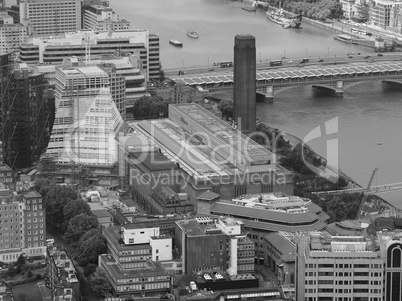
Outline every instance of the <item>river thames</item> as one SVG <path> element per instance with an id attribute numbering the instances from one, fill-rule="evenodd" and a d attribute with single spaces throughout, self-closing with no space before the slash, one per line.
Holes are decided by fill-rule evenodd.
<path id="1" fill-rule="evenodd" d="M 213 65 L 214 61 L 233 60 L 234 35 L 239 34 L 251 34 L 256 37 L 257 61 L 264 61 L 283 57 L 298 58 L 309 56 L 343 56 L 349 52 L 371 52 L 365 48 L 343 44 L 332 39 L 335 34 L 315 27 L 304 22 L 301 29 L 284 29 L 266 19 L 262 9 L 252 13 L 241 9 L 244 3 L 226 0 L 154 0 L 140 1 L 112 0 L 109 5 L 121 16 L 131 22 L 132 28 L 144 28 L 160 36 L 160 53 L 163 69 Z M 325 137 L 315 139 L 309 143 L 320 155 L 327 156 L 327 139 L 338 139 L 338 166 L 362 186 L 366 186 L 374 168 L 379 168 L 372 185 L 401 182 L 402 155 L 400 155 L 402 148 L 402 89 L 379 83 L 353 86 L 345 92 L 343 98 L 331 96 L 315 91 L 311 87 L 297 88 L 283 92 L 275 96 L 274 103 L 258 103 L 257 114 L 267 124 L 295 135 L 303 139 L 309 132 L 319 126 L 325 134 L 325 122 L 338 117 L 338 132 Z M 402 208 L 402 192 L 380 194 L 386 200 Z M 200 35 L 199 39 L 187 38 L 186 31 L 190 29 L 196 30 Z M 169 39 L 176 39 L 184 43 L 182 50 L 169 44 Z"/>

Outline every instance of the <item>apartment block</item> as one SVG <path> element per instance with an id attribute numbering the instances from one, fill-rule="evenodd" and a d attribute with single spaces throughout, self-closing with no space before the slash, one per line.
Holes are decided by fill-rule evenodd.
<path id="1" fill-rule="evenodd" d="M 81 0 L 19 0 L 20 16 L 20 23 L 29 28 L 29 34 L 33 34 L 37 36 L 52 35 L 57 35 L 66 32 L 76 31 L 81 29 Z"/>
<path id="2" fill-rule="evenodd" d="M 15 262 L 20 254 L 24 254 L 28 257 L 35 256 L 44 256 L 46 252 L 45 242 L 46 240 L 45 215 L 45 211 L 42 205 L 42 199 L 40 194 L 33 190 L 20 192 L 17 196 L 9 189 L 3 187 L 0 190 L 0 198 L 1 202 L 0 207 L 0 261 L 7 262 Z"/>
<path id="3" fill-rule="evenodd" d="M 11 22 L 7 22 L 3 21 L 0 25 L 0 53 L 11 53 L 18 52 L 21 43 L 23 43 L 27 35 L 27 29 L 25 25 L 19 24 L 14 24 L 12 18 L 13 17 L 8 17 L 11 18 Z M 0 15 L 0 18 L 4 19 L 4 15 Z"/>

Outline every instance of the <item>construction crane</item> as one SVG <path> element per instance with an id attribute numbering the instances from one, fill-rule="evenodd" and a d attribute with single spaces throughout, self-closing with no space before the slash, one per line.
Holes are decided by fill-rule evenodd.
<path id="1" fill-rule="evenodd" d="M 361 199 L 357 213 L 357 218 L 359 218 L 361 213 L 362 208 L 364 205 L 369 195 L 373 194 L 377 194 L 386 192 L 402 190 L 402 182 L 375 186 L 371 186 L 375 175 L 378 170 L 376 167 L 373 171 L 367 186 L 366 188 L 361 187 L 359 188 L 354 188 L 338 190 L 328 191 L 323 191 L 313 192 L 311 193 L 318 196 L 327 195 L 338 195 L 356 193 L 362 193 L 359 197 Z"/>

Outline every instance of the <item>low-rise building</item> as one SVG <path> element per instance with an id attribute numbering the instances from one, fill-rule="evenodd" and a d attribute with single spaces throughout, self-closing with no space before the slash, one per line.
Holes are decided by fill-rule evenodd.
<path id="1" fill-rule="evenodd" d="M 51 289 L 51 301 L 65 301 L 80 300 L 80 294 L 79 283 L 76 275 L 76 271 L 72 261 L 65 250 L 63 250 L 59 247 L 56 246 L 47 248 L 45 280 L 46 285 Z"/>
<path id="2" fill-rule="evenodd" d="M 176 221 L 175 244 L 178 248 L 181 255 L 184 273 L 192 273 L 209 269 L 230 270 L 232 274 L 254 271 L 254 243 L 243 233 L 243 224 L 239 221 L 229 218 L 221 218 L 205 216 L 200 216 L 193 219 L 180 221 Z"/>
<path id="3" fill-rule="evenodd" d="M 102 233 L 106 239 L 108 254 L 99 256 L 99 266 L 105 271 L 114 291 L 117 296 L 141 295 L 144 296 L 150 293 L 158 293 L 166 292 L 170 287 L 170 274 L 160 262 L 171 262 L 173 258 L 172 253 L 172 239 L 170 236 L 160 235 L 159 228 L 139 223 L 129 223 L 118 227 L 103 228 Z"/>

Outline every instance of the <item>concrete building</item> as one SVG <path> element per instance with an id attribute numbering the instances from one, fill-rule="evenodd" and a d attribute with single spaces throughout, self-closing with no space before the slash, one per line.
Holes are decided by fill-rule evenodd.
<path id="1" fill-rule="evenodd" d="M 9 53 L 13 53 L 19 51 L 20 44 L 24 41 L 27 35 L 27 29 L 25 25 L 19 24 L 15 24 L 12 17 L 2 13 L 0 16 L 0 53 L 4 54 Z"/>
<path id="2" fill-rule="evenodd" d="M 151 293 L 166 292 L 170 287 L 170 275 L 160 262 L 172 262 L 172 238 L 168 236 L 160 235 L 160 228 L 140 223 L 129 223 L 118 227 L 103 228 L 102 232 L 106 239 L 108 254 L 99 256 L 99 266 L 105 271 L 112 286 L 117 296 L 136 296 L 140 295 L 145 296 Z"/>
<path id="3" fill-rule="evenodd" d="M 370 7 L 369 12 L 369 19 L 371 24 L 380 27 L 384 29 L 386 29 L 391 25 L 390 21 L 391 17 L 391 12 L 393 8 L 397 3 L 397 2 L 390 0 L 374 0 L 369 3 Z"/>
<path id="4" fill-rule="evenodd" d="M 76 275 L 76 270 L 72 261 L 69 257 L 66 251 L 57 246 L 47 248 L 46 263 L 45 282 L 51 291 L 51 300 L 63 301 L 80 300 L 80 293 L 79 282 Z"/>
<path id="5" fill-rule="evenodd" d="M 157 35 L 149 34 L 147 30 L 139 29 L 126 29 L 128 30 L 102 31 L 96 32 L 92 30 L 88 30 L 70 31 L 56 36 L 38 37 L 31 37 L 27 38 L 26 42 L 21 44 L 20 49 L 20 61 L 33 64 L 42 63 L 49 63 L 53 64 L 62 62 L 64 58 L 75 56 L 79 58 L 87 58 L 99 55 L 111 54 L 115 52 L 133 54 L 140 59 L 138 66 L 142 74 L 146 74 L 146 80 L 153 79 L 159 79 L 159 38 Z"/>
<path id="6" fill-rule="evenodd" d="M 380 248 L 375 239 L 367 239 L 362 236 L 332 236 L 317 232 L 312 232 L 308 234 L 301 234 L 297 239 L 297 277 L 296 296 L 297 300 L 400 300 L 401 293 L 397 299 L 383 299 L 385 295 L 392 293 L 392 289 L 386 290 L 387 281 L 385 277 L 387 258 L 392 250 L 400 242 L 389 240 Z M 399 274 L 402 271 L 399 266 Z M 400 281 L 398 281 L 398 287 L 400 287 Z"/>
<path id="7" fill-rule="evenodd" d="M 91 29 L 95 31 L 120 30 L 125 30 L 130 28 L 130 23 L 124 19 L 120 19 L 119 15 L 115 13 L 111 7 L 101 5 L 93 4 L 94 5 L 83 6 L 83 29 Z"/>
<path id="8" fill-rule="evenodd" d="M 20 22 L 25 26 L 29 27 L 29 34 L 33 34 L 38 36 L 51 35 L 57 35 L 66 32 L 76 31 L 81 29 L 81 0 L 19 0 L 20 14 Z"/>
<path id="9" fill-rule="evenodd" d="M 3 114 L 0 118 L 3 120 L 1 129 L 2 135 L 1 139 L 3 143 L 3 153 L 4 161 L 12 168 L 25 168 L 30 167 L 38 162 L 41 155 L 45 150 L 50 137 L 50 129 L 54 116 L 54 104 L 48 96 L 48 89 L 47 82 L 43 75 L 36 73 L 25 64 L 21 63 L 15 66 L 11 61 L 10 55 L 4 54 L 1 60 L 1 66 L 4 76 L 1 83 L 4 97 L 1 105 Z"/>
<path id="10" fill-rule="evenodd" d="M 212 191 L 220 195 L 222 199 L 231 199 L 239 195 L 278 191 L 282 191 L 292 194 L 293 189 L 292 174 L 275 162 L 275 155 L 262 146 L 243 135 L 228 124 L 197 104 L 169 105 L 169 119 L 162 119 L 129 123 L 134 131 L 147 138 L 137 140 L 139 150 L 147 146 L 143 143 L 149 140 L 155 149 L 160 149 L 159 153 L 163 155 L 163 162 L 168 162 L 168 165 L 158 164 L 172 170 L 164 172 L 165 186 L 176 187 L 175 191 L 187 193 L 194 205 L 198 196 L 208 190 Z M 132 168 L 130 179 L 130 185 L 135 188 L 144 183 L 142 175 L 137 168 Z M 151 157 L 158 152 L 153 152 L 148 155 L 146 150 L 142 154 L 136 165 L 140 166 L 150 156 L 157 165 L 159 156 Z M 176 164 L 176 170 L 170 168 L 169 165 Z"/>
<path id="11" fill-rule="evenodd" d="M 256 67 L 256 55 L 255 38 L 250 35 L 235 35 L 234 58 L 234 69 L 233 76 L 234 80 L 233 97 L 233 114 L 234 120 L 237 124 L 239 130 L 246 134 L 254 133 L 256 129 Z"/>
<path id="12" fill-rule="evenodd" d="M 22 216 L 23 224 L 22 222 L 23 227 L 21 231 L 23 235 L 23 240 L 21 240 L 22 246 L 25 250 L 25 254 L 29 257 L 40 256 L 45 254 L 46 238 L 46 214 L 41 195 L 35 190 L 29 191 L 22 191 L 18 194 L 22 196 L 22 202 L 20 202 L 19 208 Z"/>
<path id="13" fill-rule="evenodd" d="M 45 215 L 45 211 L 42 205 L 42 199 L 39 193 L 35 191 L 27 191 L 21 192 L 17 195 L 13 194 L 12 191 L 3 187 L 0 191 L 0 196 L 1 200 L 0 209 L 1 214 L 0 218 L 1 222 L 0 249 L 0 261 L 5 262 L 13 262 L 17 260 L 20 254 L 24 254 L 29 257 L 36 256 L 44 256 L 46 252 L 45 242 L 46 240 Z"/>
<path id="14" fill-rule="evenodd" d="M 254 271 L 254 243 L 244 234 L 241 222 L 230 218 L 214 218 L 207 216 L 199 216 L 192 220 L 185 220 L 176 222 L 175 243 L 181 253 L 183 268 L 183 273 L 190 274 L 194 272 L 212 269 L 229 270 L 231 274 L 235 274 Z"/>
<path id="15" fill-rule="evenodd" d="M 111 96 L 109 74 L 97 66 L 90 67 L 58 68 L 56 74 L 57 81 L 55 91 L 57 107 L 57 112 L 51 136 L 47 150 L 46 156 L 52 159 L 57 166 L 56 170 L 49 170 L 45 172 L 61 176 L 70 177 L 69 181 L 74 181 L 74 177 L 81 173 L 89 180 L 104 185 L 117 185 L 117 145 L 115 137 L 119 131 L 123 121 Z M 114 87 L 114 92 L 122 91 L 125 87 L 124 83 Z"/>
<path id="16" fill-rule="evenodd" d="M 10 286 L 4 281 L 3 280 L 0 284 L 0 300 L 5 301 L 13 301 L 16 299 L 14 299 L 12 291 Z"/>

